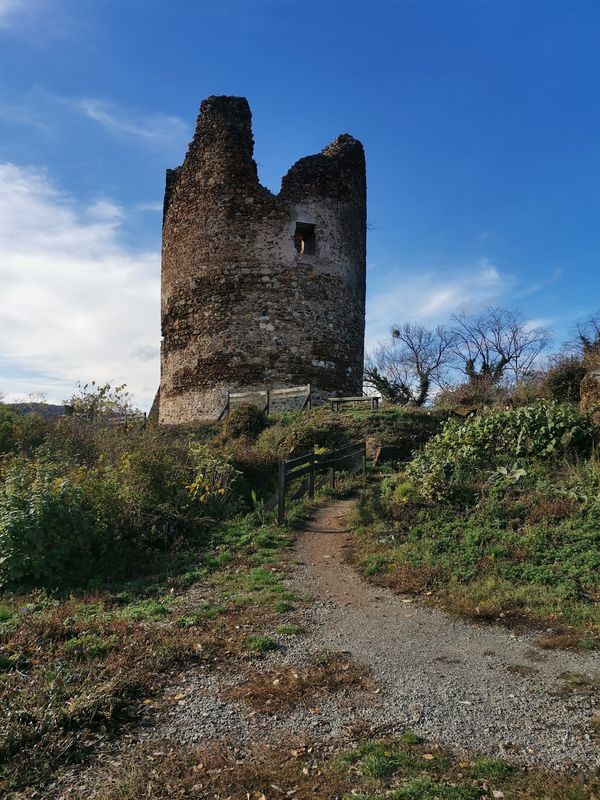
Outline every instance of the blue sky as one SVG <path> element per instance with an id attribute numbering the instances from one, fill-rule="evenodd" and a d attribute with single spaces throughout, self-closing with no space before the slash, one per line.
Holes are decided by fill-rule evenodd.
<path id="1" fill-rule="evenodd" d="M 395 321 L 416 320 L 432 325 L 461 310 L 472 312 L 494 303 L 521 310 L 527 319 L 552 325 L 560 342 L 576 319 L 600 308 L 597 274 L 600 239 L 600 3 L 581 0 L 364 0 L 9 0 L 0 0 L 0 390 L 10 399 L 41 390 L 54 402 L 69 396 L 78 379 L 126 381 L 141 405 L 148 406 L 158 382 L 160 216 L 165 168 L 181 163 L 201 99 L 211 94 L 245 95 L 251 104 L 261 182 L 277 192 L 281 177 L 298 157 L 317 151 L 343 131 L 363 141 L 367 156 L 369 210 L 367 340 L 372 345 Z"/>

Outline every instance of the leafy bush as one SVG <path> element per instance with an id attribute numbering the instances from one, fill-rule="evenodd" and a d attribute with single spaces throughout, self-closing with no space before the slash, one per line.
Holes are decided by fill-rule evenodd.
<path id="1" fill-rule="evenodd" d="M 462 420 L 449 421 L 440 433 L 428 442 L 422 452 L 417 455 L 406 471 L 423 496 L 441 499 L 462 481 L 471 481 L 480 476 L 482 470 L 496 471 L 499 466 L 509 466 L 513 475 L 525 460 L 550 458 L 589 450 L 593 443 L 595 427 L 590 419 L 572 406 L 541 401 L 533 405 L 515 409 L 485 413 Z"/>
<path id="2" fill-rule="evenodd" d="M 30 452 L 44 441 L 49 424 L 39 415 L 34 413 L 21 414 L 17 413 L 4 404 L 0 404 L 0 454 L 21 451 Z"/>
<path id="3" fill-rule="evenodd" d="M 434 403 L 437 409 L 470 409 L 496 405 L 500 403 L 506 402 L 508 394 L 505 387 L 495 381 L 482 379 L 474 383 L 464 383 L 444 388 L 436 394 Z"/>
<path id="4" fill-rule="evenodd" d="M 14 426 L 17 415 L 9 408 L 5 404 L 0 404 L 0 453 L 5 453 L 13 451 L 16 443 L 14 433 Z"/>
<path id="5" fill-rule="evenodd" d="M 5 468 L 4 479 L 0 487 L 0 585 L 17 584 L 60 583 L 65 574 L 71 572 L 79 576 L 89 575 L 94 559 L 98 554 L 99 542 L 95 534 L 93 515 L 85 503 L 82 491 L 70 478 L 65 476 L 59 465 L 41 460 L 29 461 L 22 458 L 13 458 Z"/>
<path id="6" fill-rule="evenodd" d="M 334 418 L 329 414 L 325 415 L 319 410 L 309 414 L 290 412 L 281 415 L 261 434 L 256 445 L 263 451 L 283 456 L 313 452 L 315 447 L 335 448 L 351 441 L 352 432 L 340 417 Z"/>
<path id="7" fill-rule="evenodd" d="M 559 402 L 580 402 L 580 385 L 587 371 L 587 369 L 580 357 L 567 357 L 560 359 L 549 368 L 542 378 L 541 390 L 546 397 Z"/>
<path id="8" fill-rule="evenodd" d="M 267 425 L 267 418 L 266 413 L 255 405 L 250 403 L 243 403 L 231 410 L 225 421 L 223 428 L 223 433 L 226 438 L 230 439 L 244 437 L 254 439 L 264 430 Z"/>
<path id="9" fill-rule="evenodd" d="M 240 474 L 234 467 L 226 456 L 222 456 L 212 451 L 205 445 L 195 444 L 190 449 L 194 464 L 194 477 L 191 483 L 186 487 L 191 497 L 198 502 L 207 506 L 222 506 L 230 501 L 237 480 Z"/>
<path id="10" fill-rule="evenodd" d="M 84 385 L 78 382 L 78 392 L 65 402 L 65 409 L 69 415 L 79 416 L 90 419 L 106 416 L 117 415 L 134 411 L 131 397 L 125 384 L 113 387 L 110 383 L 100 384 L 93 381 Z"/>
<path id="11" fill-rule="evenodd" d="M 453 484 L 451 491 L 444 488 L 444 503 L 437 503 L 418 491 L 420 482 L 408 483 L 404 475 L 390 476 L 367 489 L 359 503 L 356 521 L 367 537 L 361 544 L 360 564 L 366 576 L 399 592 L 434 592 L 449 609 L 481 619 L 530 619 L 557 627 L 570 626 L 568 646 L 600 647 L 600 609 L 598 605 L 600 565 L 600 462 L 594 455 L 572 461 L 545 456 L 519 459 L 523 467 L 504 467 L 497 463 L 502 454 L 497 453 L 494 474 L 482 468 L 469 475 L 471 483 Z"/>
<path id="12" fill-rule="evenodd" d="M 107 430 L 94 432 L 76 422 L 61 426 L 70 436 L 50 442 L 30 460 L 16 455 L 8 458 L 0 475 L 0 584 L 27 585 L 82 585 L 89 581 L 123 577 L 123 572 L 152 560 L 152 555 L 172 546 L 180 540 L 204 541 L 209 514 L 236 511 L 231 497 L 238 474 L 227 458 L 215 455 L 187 438 L 155 432 L 128 435 Z M 79 445 L 87 441 L 83 455 Z"/>

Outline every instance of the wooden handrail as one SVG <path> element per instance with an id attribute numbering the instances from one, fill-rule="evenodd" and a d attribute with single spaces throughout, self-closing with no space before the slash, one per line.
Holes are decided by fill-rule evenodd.
<path id="1" fill-rule="evenodd" d="M 335 489 L 336 471 L 342 463 L 360 458 L 360 468 L 364 478 L 366 474 L 366 441 L 352 444 L 324 454 L 317 454 L 311 453 L 289 459 L 279 458 L 278 488 L 276 493 L 266 505 L 271 509 L 276 502 L 278 509 L 278 524 L 282 525 L 285 521 L 285 509 L 286 487 L 297 478 L 308 477 L 306 489 L 296 494 L 296 498 L 308 491 L 309 497 L 314 497 L 315 479 L 315 473 L 319 471 L 328 470 L 330 486 Z"/>

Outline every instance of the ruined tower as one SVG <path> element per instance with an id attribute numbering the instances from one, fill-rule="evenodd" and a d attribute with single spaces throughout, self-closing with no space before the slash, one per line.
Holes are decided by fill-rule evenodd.
<path id="1" fill-rule="evenodd" d="M 365 301 L 366 203 L 365 159 L 362 144 L 347 134 L 341 135 L 318 154 L 300 159 L 283 178 L 280 194 L 274 195 L 259 183 L 253 153 L 251 114 L 246 98 L 213 96 L 202 103 L 195 133 L 182 166 L 167 172 L 164 204 L 161 291 L 162 339 L 159 420 L 163 425 L 218 417 L 229 391 L 290 387 L 310 383 L 317 399 L 330 394 L 361 394 L 362 385 Z"/>

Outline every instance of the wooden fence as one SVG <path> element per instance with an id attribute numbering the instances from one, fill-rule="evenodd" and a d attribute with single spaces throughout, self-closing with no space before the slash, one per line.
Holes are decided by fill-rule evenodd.
<path id="1" fill-rule="evenodd" d="M 147 427 L 147 412 L 140 412 L 138 413 L 132 413 L 116 414 L 109 417 L 109 425 L 116 427 L 122 427 L 126 430 L 130 427 L 140 428 L 145 431 Z"/>
<path id="2" fill-rule="evenodd" d="M 278 400 L 284 400 L 296 397 L 303 399 L 302 410 L 312 407 L 311 396 L 311 384 L 301 386 L 270 389 L 271 388 L 241 392 L 227 392 L 227 402 L 217 419 L 219 421 L 229 414 L 234 407 L 243 403 L 251 403 L 261 408 L 268 414 L 271 409 L 271 403 Z"/>
<path id="3" fill-rule="evenodd" d="M 265 510 L 270 510 L 277 505 L 278 511 L 278 524 L 284 524 L 285 517 L 286 490 L 291 483 L 300 478 L 304 478 L 299 488 L 290 496 L 291 500 L 298 499 L 308 492 L 309 497 L 313 498 L 315 489 L 328 482 L 331 487 L 335 489 L 336 472 L 342 470 L 361 471 L 364 477 L 366 473 L 366 443 L 362 441 L 324 454 L 309 454 L 286 460 L 282 458 L 279 461 L 279 470 L 278 489 L 271 499 L 265 504 Z M 327 472 L 317 483 L 317 474 L 319 473 Z"/>

